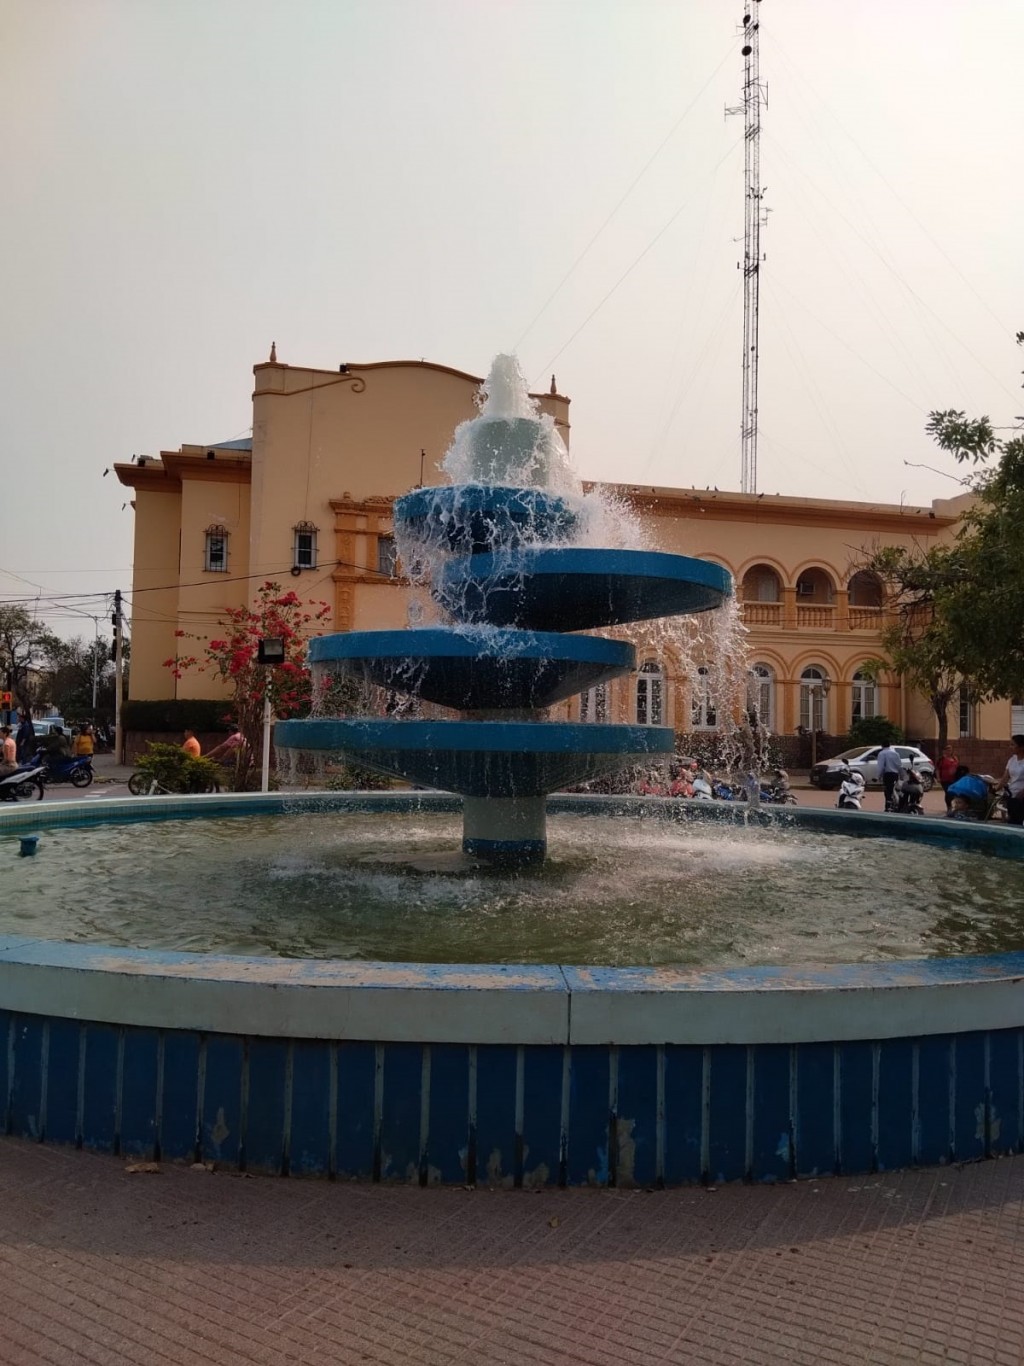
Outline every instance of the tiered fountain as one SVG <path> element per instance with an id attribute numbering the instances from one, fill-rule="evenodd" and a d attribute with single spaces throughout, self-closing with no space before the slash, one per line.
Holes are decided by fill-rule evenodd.
<path id="1" fill-rule="evenodd" d="M 546 794 L 673 748 L 674 734 L 668 727 L 550 722 L 543 715 L 550 705 L 635 669 L 635 650 L 628 642 L 571 633 L 716 608 L 731 591 L 730 575 L 718 565 L 682 556 L 634 549 L 593 549 L 580 544 L 587 520 L 581 496 L 550 487 L 564 453 L 551 419 L 539 414 L 513 357 L 499 356 L 491 369 L 481 414 L 461 426 L 445 465 L 464 477 L 453 485 L 417 489 L 395 502 L 394 529 L 405 559 L 427 565 L 432 597 L 450 624 L 327 636 L 312 641 L 309 656 L 315 669 L 353 674 L 392 693 L 404 693 L 460 713 L 460 719 L 317 719 L 279 723 L 275 736 L 277 748 L 338 753 L 372 769 L 464 796 L 463 850 L 472 857 L 515 866 L 541 862 L 546 854 Z"/>

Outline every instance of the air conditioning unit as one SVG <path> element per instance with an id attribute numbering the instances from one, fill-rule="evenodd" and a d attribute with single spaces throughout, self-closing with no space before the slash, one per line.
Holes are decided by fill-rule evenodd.
<path id="1" fill-rule="evenodd" d="M 814 586 L 813 582 L 805 580 L 800 580 L 797 584 L 797 595 L 803 597 L 809 597 L 814 595 Z"/>

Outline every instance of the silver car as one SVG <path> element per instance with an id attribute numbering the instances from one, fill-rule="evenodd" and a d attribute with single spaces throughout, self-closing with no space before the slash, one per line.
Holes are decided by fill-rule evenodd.
<path id="1" fill-rule="evenodd" d="M 839 755 L 814 765 L 809 774 L 812 784 L 823 789 L 838 788 L 842 781 L 843 770 L 848 769 L 852 772 L 859 772 L 867 786 L 880 786 L 876 761 L 883 746 L 874 745 L 847 750 Z M 934 767 L 931 760 L 921 749 L 906 745 L 895 745 L 895 749 L 905 769 L 913 768 L 919 775 L 924 789 L 929 791 L 934 783 Z"/>

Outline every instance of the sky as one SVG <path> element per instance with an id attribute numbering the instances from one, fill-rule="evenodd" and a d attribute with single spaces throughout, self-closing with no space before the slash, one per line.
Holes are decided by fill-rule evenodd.
<path id="1" fill-rule="evenodd" d="M 108 593 L 131 588 L 132 516 L 125 489 L 103 470 L 136 454 L 244 436 L 251 422 L 251 369 L 276 341 L 279 360 L 305 366 L 421 358 L 484 375 L 495 352 L 515 349 L 532 384 L 571 396 L 572 458 L 583 478 L 658 485 L 739 488 L 742 326 L 743 118 L 724 115 L 742 100 L 741 0 L 211 0 L 0 0 L 0 174 L 6 203 L 0 219 L 0 477 L 0 601 L 23 600 L 64 635 L 107 628 Z M 762 178 L 769 221 L 762 235 L 759 492 L 915 504 L 957 493 L 953 468 L 923 431 L 929 410 L 956 407 L 1009 426 L 1024 409 L 1014 332 L 1023 327 L 1019 86 L 1024 10 L 1017 0 L 833 0 L 749 0 L 761 24 Z"/>

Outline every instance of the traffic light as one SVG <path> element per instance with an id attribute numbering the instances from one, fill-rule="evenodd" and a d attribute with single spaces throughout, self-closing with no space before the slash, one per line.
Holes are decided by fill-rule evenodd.
<path id="1" fill-rule="evenodd" d="M 0 707 L 9 709 L 12 705 L 13 699 L 11 691 L 5 690 L 0 692 Z"/>

